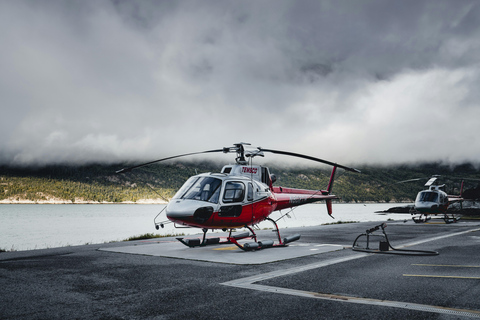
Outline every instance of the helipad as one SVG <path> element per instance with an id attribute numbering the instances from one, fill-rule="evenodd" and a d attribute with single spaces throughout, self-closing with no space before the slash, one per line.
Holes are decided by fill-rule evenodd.
<path id="1" fill-rule="evenodd" d="M 167 240 L 154 240 L 138 241 L 133 244 L 126 246 L 110 248 L 101 248 L 98 250 L 112 252 L 174 258 L 232 264 L 243 264 L 247 265 L 256 264 L 261 264 L 291 259 L 311 255 L 345 249 L 344 245 L 331 244 L 309 243 L 298 241 L 290 244 L 286 247 L 271 248 L 255 251 L 244 251 L 232 244 L 215 245 L 202 247 L 197 247 L 191 248 L 186 246 L 174 239 Z"/>

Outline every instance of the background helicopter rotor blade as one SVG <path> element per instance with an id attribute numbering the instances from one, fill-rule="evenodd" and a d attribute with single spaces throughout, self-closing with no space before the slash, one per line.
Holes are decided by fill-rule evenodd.
<path id="1" fill-rule="evenodd" d="M 259 147 L 258 146 L 258 150 L 265 152 L 271 152 L 271 153 L 284 155 L 302 158 L 305 159 L 326 164 L 347 170 L 348 171 L 354 172 L 361 173 L 361 171 L 357 169 L 348 167 L 341 165 L 325 160 L 306 155 L 291 152 L 283 151 L 278 150 L 266 149 Z"/>
<path id="2" fill-rule="evenodd" d="M 190 153 L 178 155 L 160 159 L 141 164 L 126 168 L 121 169 L 115 172 L 118 173 L 124 173 L 132 171 L 134 169 L 152 164 L 159 162 L 160 162 L 177 158 L 194 155 L 207 153 L 224 152 L 225 152 L 225 148 L 221 148 L 223 149 L 218 149 L 205 151 L 199 152 Z"/>
<path id="3" fill-rule="evenodd" d="M 428 178 L 424 178 L 425 177 L 421 178 L 416 178 L 405 180 L 395 182 L 387 184 L 384 184 L 378 185 L 378 188 L 390 187 L 391 186 L 406 183 L 418 181 L 422 180 L 426 180 Z"/>
<path id="4" fill-rule="evenodd" d="M 399 181 L 393 184 L 398 184 L 411 182 L 423 180 L 428 179 L 426 178 L 413 178 L 415 179 L 411 179 L 400 181 Z"/>

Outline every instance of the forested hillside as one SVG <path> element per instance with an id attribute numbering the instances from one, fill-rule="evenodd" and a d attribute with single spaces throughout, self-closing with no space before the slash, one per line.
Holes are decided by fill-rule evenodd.
<path id="1" fill-rule="evenodd" d="M 5 203 L 23 201 L 45 202 L 50 201 L 79 203 L 86 202 L 138 202 L 144 199 L 167 199 L 173 196 L 175 192 L 190 176 L 203 172 L 220 172 L 221 164 L 206 162 L 178 162 L 171 164 L 160 164 L 139 168 L 130 173 L 120 174 L 114 173 L 124 165 L 52 166 L 40 168 L 26 168 L 0 167 L 0 201 Z M 458 193 L 461 180 L 453 178 L 480 179 L 480 171 L 474 165 L 466 164 L 451 167 L 439 164 L 423 164 L 419 165 L 377 166 L 358 166 L 363 173 L 359 174 L 338 170 L 333 192 L 340 197 L 343 202 L 363 202 L 367 201 L 384 202 L 412 202 L 418 191 L 422 188 L 426 180 L 401 184 L 394 184 L 399 181 L 416 178 L 427 178 L 434 174 L 444 175 L 442 183 L 447 183 L 447 193 Z M 325 189 L 330 175 L 330 168 L 309 167 L 305 168 L 282 167 L 271 165 L 269 170 L 278 177 L 275 185 L 289 187 L 312 189 Z M 465 180 L 467 189 L 476 187 L 478 182 L 473 180 Z"/>

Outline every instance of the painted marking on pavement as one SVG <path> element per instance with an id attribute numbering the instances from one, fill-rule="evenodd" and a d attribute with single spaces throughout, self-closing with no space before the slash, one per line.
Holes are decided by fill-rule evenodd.
<path id="1" fill-rule="evenodd" d="M 475 277 L 457 276 L 438 275 L 421 275 L 407 274 L 403 274 L 403 276 L 408 277 L 419 277 L 438 278 L 447 278 L 466 279 L 471 279 L 480 280 L 480 277 Z"/>
<path id="2" fill-rule="evenodd" d="M 411 265 L 418 266 L 424 266 L 441 267 L 450 267 L 467 268 L 480 268 L 480 266 L 461 265 L 446 265 L 428 264 L 413 264 Z"/>
<path id="3" fill-rule="evenodd" d="M 235 250 L 240 249 L 236 246 L 231 246 L 227 247 L 217 248 L 211 249 L 216 251 L 229 250 Z"/>

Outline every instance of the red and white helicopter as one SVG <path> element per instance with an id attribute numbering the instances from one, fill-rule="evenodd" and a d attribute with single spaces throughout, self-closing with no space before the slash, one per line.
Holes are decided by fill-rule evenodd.
<path id="1" fill-rule="evenodd" d="M 220 173 L 203 173 L 190 177 L 178 191 L 165 208 L 167 221 L 157 222 L 157 218 L 163 211 L 158 214 L 154 222 L 156 228 L 163 227 L 165 223 L 174 223 L 176 227 L 194 227 L 203 229 L 203 239 L 192 239 L 176 238 L 188 247 L 204 246 L 212 244 L 232 243 L 244 250 L 256 250 L 271 247 L 285 246 L 289 243 L 300 238 L 298 234 L 282 239 L 276 222 L 269 217 L 273 212 L 325 200 L 328 213 L 331 217 L 332 211 L 332 200 L 339 198 L 331 193 L 334 181 L 335 173 L 338 168 L 353 172 L 360 172 L 359 170 L 309 156 L 290 152 L 261 148 L 246 150 L 244 146 L 251 145 L 247 143 L 238 143 L 231 147 L 227 147 L 220 149 L 184 154 L 161 159 L 119 170 L 118 174 L 128 172 L 136 168 L 171 159 L 199 154 L 220 152 L 227 153 L 233 152 L 237 153 L 236 164 L 224 166 Z M 263 157 L 265 152 L 302 158 L 334 166 L 326 190 L 307 190 L 272 186 L 277 178 L 269 173 L 269 168 L 252 164 L 252 158 L 259 156 Z M 266 220 L 273 222 L 279 242 L 269 241 L 258 241 L 252 226 Z M 222 241 L 218 238 L 207 238 L 206 234 L 209 229 L 220 229 L 224 231 L 230 231 L 226 241 Z M 232 234 L 236 228 L 246 228 L 252 233 Z M 253 239 L 254 241 L 242 245 L 238 241 L 242 239 Z"/>

